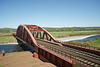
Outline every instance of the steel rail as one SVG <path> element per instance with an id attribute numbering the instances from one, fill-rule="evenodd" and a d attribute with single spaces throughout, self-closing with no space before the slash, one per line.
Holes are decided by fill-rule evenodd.
<path id="1" fill-rule="evenodd" d="M 46 48 L 50 49 L 50 46 L 52 48 L 51 50 L 53 50 L 54 51 L 54 49 L 58 50 L 58 53 L 59 51 L 62 51 L 60 52 L 61 54 L 65 54 L 64 52 L 66 52 L 66 53 L 71 53 L 69 55 L 71 54 L 71 55 L 76 55 L 77 57 L 76 60 L 83 63 L 84 64 L 89 66 L 94 66 L 97 67 L 100 66 L 100 59 L 99 58 L 100 58 L 100 56 L 97 56 L 97 59 L 93 58 L 95 56 L 91 57 L 92 56 L 91 53 L 88 55 L 87 54 L 84 54 L 84 52 L 75 49 L 77 49 L 69 48 L 69 47 L 65 47 L 65 46 L 58 46 L 56 44 L 55 45 L 52 43 L 52 44 L 48 44 L 52 42 L 48 42 L 48 41 L 40 40 L 40 39 L 36 39 L 37 43 L 39 43 L 40 44 L 41 43 L 42 45 L 44 45 L 44 48 L 46 46 Z M 75 57 L 73 57 L 75 59 Z M 96 54 L 95 57 L 96 57 Z M 41 41 L 43 41 L 41 42 Z M 39 41 L 40 40 L 40 41 Z M 47 45 L 46 45 L 47 44 Z M 57 51 L 56 51 L 57 52 Z M 85 52 L 86 53 L 86 52 Z M 90 55 L 91 55 L 91 56 Z"/>

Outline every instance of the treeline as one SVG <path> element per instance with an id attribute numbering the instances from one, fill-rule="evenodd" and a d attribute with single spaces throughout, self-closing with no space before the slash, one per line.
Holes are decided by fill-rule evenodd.
<path id="1" fill-rule="evenodd" d="M 70 27 L 57 28 L 52 28 L 44 27 L 47 31 L 52 32 L 56 31 L 54 32 L 64 31 L 100 31 L 100 27 L 72 27 L 68 28 Z"/>
<path id="2" fill-rule="evenodd" d="M 100 27 L 66 27 L 58 28 L 54 28 L 50 27 L 52 28 L 46 27 L 44 27 L 47 31 L 52 32 L 67 31 L 100 31 Z M 16 32 L 16 29 L 10 28 L 0 28 L 0 33 L 5 33 Z"/>
<path id="3" fill-rule="evenodd" d="M 0 28 L 0 33 L 7 33 L 16 32 L 16 29 L 10 28 Z"/>

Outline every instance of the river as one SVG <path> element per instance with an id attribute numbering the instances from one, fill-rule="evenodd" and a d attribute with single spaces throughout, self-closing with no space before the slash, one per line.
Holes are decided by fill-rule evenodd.
<path id="1" fill-rule="evenodd" d="M 1 53 L 3 49 L 5 52 L 6 53 L 12 53 L 16 52 L 29 51 L 33 52 L 32 49 L 30 49 L 27 45 L 23 44 L 19 45 L 20 44 L 7 44 L 3 45 L 0 45 L 0 53 Z"/>
<path id="2" fill-rule="evenodd" d="M 91 36 L 86 38 L 74 40 L 71 41 L 74 41 L 82 42 L 89 41 L 93 41 L 99 39 L 100 39 L 100 35 L 94 35 L 96 36 Z"/>

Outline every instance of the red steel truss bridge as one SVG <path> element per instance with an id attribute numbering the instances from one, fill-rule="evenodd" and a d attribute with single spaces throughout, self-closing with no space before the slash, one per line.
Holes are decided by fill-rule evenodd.
<path id="1" fill-rule="evenodd" d="M 17 37 L 15 38 L 21 41 L 27 45 L 32 49 L 38 54 L 38 57 L 42 57 L 52 63 L 59 67 L 75 67 L 79 66 L 76 64 L 78 64 L 84 67 L 100 67 L 100 51 L 98 50 L 96 50 L 88 48 L 78 46 L 67 44 L 65 44 L 56 40 L 50 33 L 43 28 L 39 26 L 35 25 L 20 25 L 17 30 L 16 34 L 13 34 L 14 37 Z"/>

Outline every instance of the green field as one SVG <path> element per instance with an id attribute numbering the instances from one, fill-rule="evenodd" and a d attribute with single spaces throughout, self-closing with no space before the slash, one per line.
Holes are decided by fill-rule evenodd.
<path id="1" fill-rule="evenodd" d="M 16 42 L 16 39 L 12 36 L 1 36 L 0 39 L 0 44 L 10 43 L 15 42 Z"/>
<path id="2" fill-rule="evenodd" d="M 62 31 L 60 32 L 50 32 L 55 38 L 59 38 L 72 36 L 80 36 L 91 35 L 100 34 L 100 31 Z"/>
<path id="3" fill-rule="evenodd" d="M 100 47 L 100 40 L 94 40 L 96 41 L 92 41 L 88 42 L 93 44 L 93 46 L 98 47 Z"/>
<path id="4" fill-rule="evenodd" d="M 60 38 L 72 36 L 81 36 L 90 35 L 99 34 L 100 32 L 100 31 L 60 31 L 58 32 L 50 32 L 50 34 L 56 38 Z M 11 33 L 7 33 L 9 34 L 6 33 L 4 34 L 0 34 L 0 44 L 8 43 L 15 42 L 16 42 L 16 40 L 13 36 L 3 36 L 5 35 L 9 35 L 10 34 L 11 35 Z"/>

